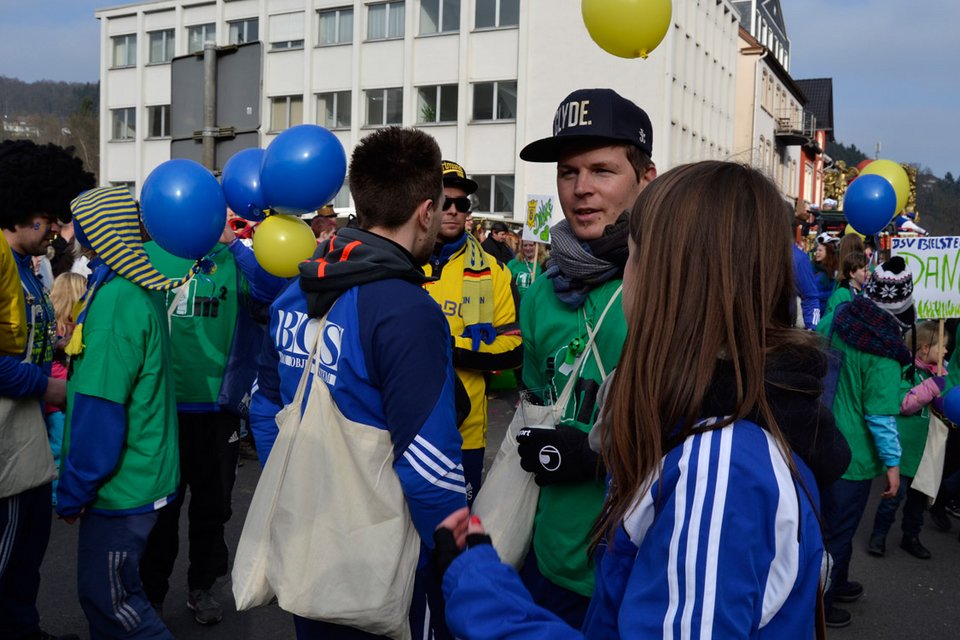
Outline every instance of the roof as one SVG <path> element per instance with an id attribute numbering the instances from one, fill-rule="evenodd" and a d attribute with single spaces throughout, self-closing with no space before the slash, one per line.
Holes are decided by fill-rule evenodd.
<path id="1" fill-rule="evenodd" d="M 813 79 L 799 79 L 795 81 L 807 98 L 806 109 L 812 112 L 816 120 L 816 128 L 827 132 L 828 138 L 831 142 L 835 140 L 834 134 L 833 111 L 833 99 L 832 78 L 817 78 Z"/>

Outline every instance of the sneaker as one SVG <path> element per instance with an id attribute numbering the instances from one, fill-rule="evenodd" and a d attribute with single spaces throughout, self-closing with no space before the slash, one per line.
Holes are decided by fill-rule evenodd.
<path id="1" fill-rule="evenodd" d="M 869 555 L 876 557 L 884 557 L 885 553 L 885 535 L 873 534 L 869 541 L 867 551 Z"/>
<path id="2" fill-rule="evenodd" d="M 900 547 L 918 559 L 929 559 L 931 555 L 930 551 L 920 543 L 918 536 L 910 535 L 904 535 L 901 542 Z"/>
<path id="3" fill-rule="evenodd" d="M 943 510 L 938 509 L 936 510 L 931 510 L 928 512 L 932 523 L 941 531 L 946 532 L 950 531 L 952 525 L 950 520 Z"/>
<path id="4" fill-rule="evenodd" d="M 825 623 L 828 628 L 842 628 L 850 625 L 852 621 L 852 616 L 850 612 L 836 607 L 832 607 L 825 613 Z"/>
<path id="5" fill-rule="evenodd" d="M 864 589 L 861 583 L 853 581 L 847 581 L 844 585 L 833 588 L 832 596 L 834 601 L 847 603 L 856 601 L 862 597 L 864 593 Z"/>
<path id="6" fill-rule="evenodd" d="M 80 640 L 79 636 L 75 634 L 69 634 L 57 636 L 54 635 L 42 630 L 39 630 L 36 636 L 31 636 L 37 640 Z"/>
<path id="7" fill-rule="evenodd" d="M 213 596 L 209 589 L 199 589 L 195 590 L 191 590 L 188 595 L 187 605 L 194 613 L 194 618 L 198 624 L 206 625 L 219 623 L 222 619 L 222 609 L 220 604 Z"/>
<path id="8" fill-rule="evenodd" d="M 960 519 L 960 502 L 952 501 L 944 507 L 944 511 L 952 517 Z"/>

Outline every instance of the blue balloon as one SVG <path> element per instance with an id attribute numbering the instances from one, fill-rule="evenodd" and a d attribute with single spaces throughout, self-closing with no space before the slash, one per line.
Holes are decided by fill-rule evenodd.
<path id="1" fill-rule="evenodd" d="M 944 414 L 949 420 L 955 424 L 960 424 L 960 386 L 951 388 L 944 396 L 943 401 L 943 406 Z"/>
<path id="2" fill-rule="evenodd" d="M 310 124 L 303 124 L 287 129 L 276 137 L 265 151 L 260 171 L 262 190 L 269 209 L 285 214 L 296 215 L 311 211 L 330 203 L 343 184 L 347 166 L 346 155 L 341 144 L 334 134 L 322 127 Z"/>
<path id="3" fill-rule="evenodd" d="M 220 184 L 211 172 L 198 163 L 187 159 L 174 159 L 162 163 L 152 171 L 145 181 L 141 193 L 141 207 L 143 223 L 151 236 L 165 251 L 182 258 L 195 260 L 205 256 L 217 243 L 226 225 L 226 201 Z"/>
<path id="4" fill-rule="evenodd" d="M 889 224 L 896 213 L 897 197 L 893 185 L 881 175 L 867 174 L 857 177 L 848 187 L 844 197 L 843 212 L 849 224 L 858 232 L 865 235 L 872 235 L 879 232 Z"/>
<path id="5" fill-rule="evenodd" d="M 229 159 L 224 166 L 222 176 L 222 185 L 227 204 L 238 216 L 251 221 L 259 221 L 264 219 L 265 215 L 262 211 L 268 207 L 261 191 L 260 170 L 264 152 L 261 148 L 249 148 L 239 152 Z"/>

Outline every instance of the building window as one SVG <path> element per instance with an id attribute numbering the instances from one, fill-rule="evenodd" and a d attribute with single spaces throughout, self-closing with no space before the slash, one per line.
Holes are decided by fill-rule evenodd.
<path id="1" fill-rule="evenodd" d="M 303 97 L 300 95 L 292 96 L 280 96 L 271 98 L 271 121 L 270 132 L 278 132 L 303 123 Z"/>
<path id="2" fill-rule="evenodd" d="M 475 28 L 493 28 L 515 26 L 519 25 L 519 0 L 476 0 L 475 23 Z"/>
<path id="3" fill-rule="evenodd" d="M 257 18 L 251 18 L 242 20 L 228 22 L 229 32 L 229 43 L 235 45 L 255 42 L 259 40 L 259 22 Z"/>
<path id="4" fill-rule="evenodd" d="M 136 47 L 137 49 L 137 39 L 136 34 L 130 34 L 126 35 L 112 37 L 113 49 L 113 61 L 112 68 L 118 68 L 136 66 L 137 62 Z"/>
<path id="5" fill-rule="evenodd" d="M 404 34 L 404 27 L 405 11 L 404 2 L 390 2 L 368 5 L 368 23 L 367 40 L 375 40 L 394 38 L 402 38 Z"/>
<path id="6" fill-rule="evenodd" d="M 476 83 L 473 87 L 473 120 L 477 121 L 490 120 L 512 120 L 516 118 L 517 102 L 517 84 L 515 80 L 506 82 Z"/>
<path id="7" fill-rule="evenodd" d="M 402 110 L 403 92 L 402 88 L 366 90 L 366 126 L 398 125 L 402 123 Z"/>
<path id="8" fill-rule="evenodd" d="M 170 105 L 147 106 L 148 124 L 148 132 L 147 136 L 150 138 L 163 138 L 170 137 Z"/>
<path id="9" fill-rule="evenodd" d="M 188 53 L 194 53 L 203 50 L 205 44 L 210 43 L 215 44 L 216 40 L 216 30 L 214 22 L 187 27 L 188 49 Z"/>
<path id="10" fill-rule="evenodd" d="M 317 95 L 317 114 L 318 124 L 329 129 L 345 129 L 351 127 L 351 91 L 340 91 L 339 92 L 321 93 Z"/>
<path id="11" fill-rule="evenodd" d="M 136 133 L 136 111 L 134 107 L 129 108 L 111 109 L 111 115 L 112 127 L 111 140 L 134 140 Z"/>
<path id="12" fill-rule="evenodd" d="M 275 15 L 271 16 L 269 26 L 270 51 L 297 49 L 302 49 L 304 45 L 304 14 L 300 12 Z"/>
<path id="13" fill-rule="evenodd" d="M 175 52 L 175 32 L 172 28 L 167 30 L 153 31 L 148 34 L 149 38 L 149 63 L 168 63 L 173 59 Z"/>
<path id="14" fill-rule="evenodd" d="M 418 92 L 418 102 L 417 123 L 430 123 L 453 122 L 457 121 L 458 95 L 458 85 L 446 85 L 419 87 Z"/>
<path id="15" fill-rule="evenodd" d="M 352 42 L 353 26 L 353 9 L 349 7 L 319 11 L 318 45 L 325 45 L 344 44 Z"/>
<path id="16" fill-rule="evenodd" d="M 514 175 L 472 175 L 473 179 L 478 183 L 479 187 L 473 197 L 475 211 L 490 213 L 512 213 L 514 196 Z"/>
<path id="17" fill-rule="evenodd" d="M 460 0 L 422 0 L 420 16 L 420 34 L 426 34 L 458 32 L 460 23 Z"/>

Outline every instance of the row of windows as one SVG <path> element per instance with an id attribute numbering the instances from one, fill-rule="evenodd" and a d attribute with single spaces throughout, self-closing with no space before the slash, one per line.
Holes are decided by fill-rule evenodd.
<path id="1" fill-rule="evenodd" d="M 512 120 L 516 118 L 517 97 L 515 81 L 503 82 L 477 83 L 473 85 L 473 108 L 472 117 L 473 121 Z M 417 124 L 456 123 L 459 104 L 457 84 L 418 87 Z M 366 114 L 365 126 L 381 126 L 401 124 L 403 116 L 403 88 L 385 88 L 364 91 Z M 351 90 L 317 94 L 317 122 L 328 129 L 343 129 L 351 127 Z M 303 95 L 271 97 L 270 131 L 280 131 L 303 122 Z M 136 108 L 111 109 L 112 126 L 111 140 L 130 140 L 136 138 Z M 147 106 L 148 122 L 147 138 L 170 137 L 170 105 Z"/>
<path id="2" fill-rule="evenodd" d="M 405 13 L 405 1 L 391 1 L 367 5 L 367 40 L 378 40 L 404 37 Z M 451 33 L 460 30 L 460 0 L 420 0 L 420 34 Z M 318 11 L 317 46 L 352 43 L 354 11 L 351 6 Z M 475 28 L 495 28 L 515 26 L 519 24 L 519 0 L 476 0 Z M 302 13 L 289 13 L 270 16 L 269 41 L 271 50 L 299 49 L 304 46 Z M 175 55 L 175 29 L 166 29 L 148 32 L 149 46 L 149 64 L 169 63 Z M 137 37 L 135 33 L 112 37 L 113 55 L 111 65 L 115 68 L 135 66 L 137 62 Z M 259 40 L 259 20 L 254 18 L 228 22 L 230 44 L 242 44 Z M 200 51 L 206 43 L 216 43 L 216 26 L 213 22 L 185 27 L 189 53 Z"/>
<path id="3" fill-rule="evenodd" d="M 473 83 L 472 121 L 515 120 L 517 113 L 517 83 L 513 81 Z M 459 107 L 459 85 L 452 84 L 417 87 L 417 124 L 456 123 Z M 400 125 L 403 119 L 403 88 L 395 88 L 364 90 L 365 126 Z M 342 129 L 351 127 L 351 90 L 317 94 L 317 123 L 329 129 Z M 271 97 L 271 112 L 270 131 L 279 131 L 303 122 L 303 95 Z"/>

